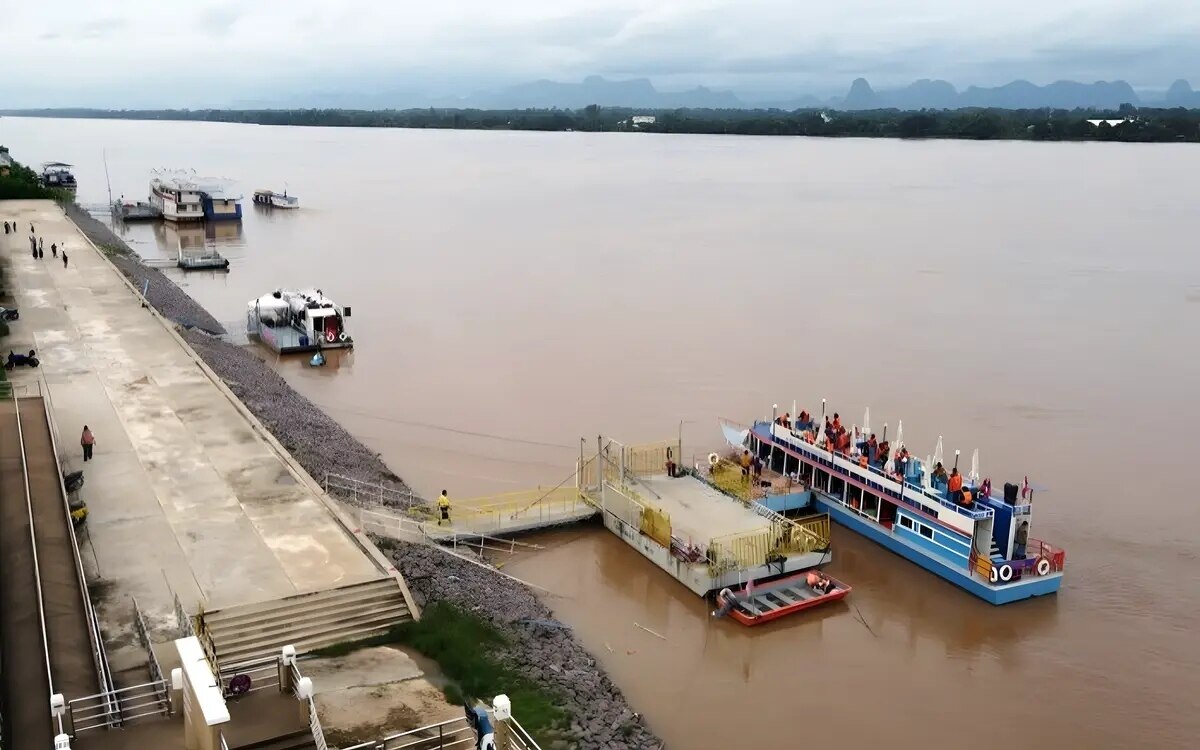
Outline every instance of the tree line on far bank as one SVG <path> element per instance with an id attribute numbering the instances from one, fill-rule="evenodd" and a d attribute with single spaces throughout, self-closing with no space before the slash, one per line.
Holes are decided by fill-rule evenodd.
<path id="1" fill-rule="evenodd" d="M 230 110 L 130 110 L 52 109 L 7 111 L 2 114 L 67 118 L 212 121 L 269 125 L 559 131 L 630 131 L 676 133 L 844 137 L 990 139 L 1151 142 L 1200 142 L 1200 110 L 1139 108 L 1123 104 L 1119 111 L 1035 109 L 975 109 L 904 111 L 888 109 L 866 111 L 695 109 L 649 111 L 591 105 L 580 110 L 550 109 L 479 110 L 438 108 L 393 110 L 302 109 Z M 634 115 L 654 114 L 655 122 L 631 122 Z M 1106 120 L 1095 125 L 1090 120 Z"/>

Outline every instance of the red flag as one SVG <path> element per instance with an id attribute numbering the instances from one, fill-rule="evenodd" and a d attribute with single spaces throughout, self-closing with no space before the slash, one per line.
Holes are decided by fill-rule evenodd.
<path id="1" fill-rule="evenodd" d="M 1030 492 L 1031 491 L 1028 477 L 1027 474 L 1024 478 L 1023 486 L 1021 491 L 1021 495 L 1022 499 L 1026 499 Z"/>

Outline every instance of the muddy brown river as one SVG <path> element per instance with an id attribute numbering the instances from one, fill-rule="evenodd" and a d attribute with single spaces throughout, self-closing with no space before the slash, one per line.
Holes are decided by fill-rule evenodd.
<path id="1" fill-rule="evenodd" d="M 631 442 L 683 436 L 687 453 L 701 456 L 719 444 L 718 416 L 747 421 L 793 402 L 818 410 L 821 397 L 853 423 L 868 405 L 876 428 L 903 418 L 906 443 L 923 457 L 942 434 L 948 452 L 980 450 L 982 471 L 998 485 L 1027 475 L 1037 487 L 1032 535 L 1067 549 L 1067 577 L 1058 596 L 994 608 L 839 527 L 830 572 L 855 586 L 845 603 L 752 630 L 708 619 L 705 603 L 598 527 L 535 536 L 544 549 L 504 561 L 504 570 L 556 592 L 546 600 L 579 634 L 670 748 L 945 747 L 1184 748 L 1199 734 L 1200 508 L 1193 475 L 1200 410 L 1200 219 L 1194 186 L 1200 149 L 1187 145 L 1054 144 L 280 128 L 196 123 L 37 120 L 0 118 L 0 141 L 25 163 L 59 160 L 77 164 L 81 203 L 104 204 L 106 155 L 114 195 L 143 196 L 152 168 L 170 165 L 235 180 L 243 192 L 288 186 L 303 208 L 290 214 L 245 204 L 243 225 L 212 233 L 134 227 L 128 239 L 146 257 L 172 257 L 179 242 L 210 244 L 232 259 L 231 272 L 190 274 L 180 282 L 219 319 L 241 324 L 247 301 L 274 288 L 316 285 L 352 311 L 357 350 L 318 371 L 295 359 L 278 362 L 280 371 L 425 493 L 461 497 L 556 484 L 571 473 L 581 438 L 603 434 Z"/>

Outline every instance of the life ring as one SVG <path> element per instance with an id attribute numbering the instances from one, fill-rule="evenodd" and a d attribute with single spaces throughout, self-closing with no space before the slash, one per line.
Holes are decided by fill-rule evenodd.
<path id="1" fill-rule="evenodd" d="M 720 459 L 719 455 L 715 452 L 709 454 L 708 459 L 710 466 L 715 466 L 719 463 Z"/>
<path id="2" fill-rule="evenodd" d="M 345 342 L 348 338 L 347 334 L 343 331 L 338 334 L 338 337 L 341 342 Z"/>
<path id="3" fill-rule="evenodd" d="M 335 333 L 332 331 L 326 332 L 326 342 L 332 343 L 335 341 L 336 337 Z"/>
<path id="4" fill-rule="evenodd" d="M 1013 568 L 1008 564 L 1006 563 L 999 568 L 999 577 L 1001 581 L 1006 582 L 1012 581 L 1013 573 Z"/>
<path id="5" fill-rule="evenodd" d="M 1036 570 L 1039 576 L 1043 576 L 1049 573 L 1051 568 L 1049 560 L 1044 557 L 1040 557 L 1036 565 Z"/>
<path id="6" fill-rule="evenodd" d="M 993 584 L 998 582 L 998 575 L 997 568 L 993 565 L 990 569 L 990 580 Z"/>

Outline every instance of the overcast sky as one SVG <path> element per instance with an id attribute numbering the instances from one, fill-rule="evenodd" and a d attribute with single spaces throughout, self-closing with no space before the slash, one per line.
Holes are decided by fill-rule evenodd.
<path id="1" fill-rule="evenodd" d="M 593 73 L 612 78 L 648 76 L 659 88 L 682 88 L 700 84 L 752 94 L 841 93 L 860 75 L 880 89 L 922 78 L 943 78 L 959 86 L 1001 84 L 1020 77 L 1034 81 L 1126 79 L 1137 88 L 1162 89 L 1181 76 L 1200 84 L 1200 0 L 764 0 L 156 0 L 0 0 L 0 106 L 219 106 L 241 99 L 337 89 L 418 91 L 431 94 L 459 94 L 532 79 L 578 80 Z"/>

